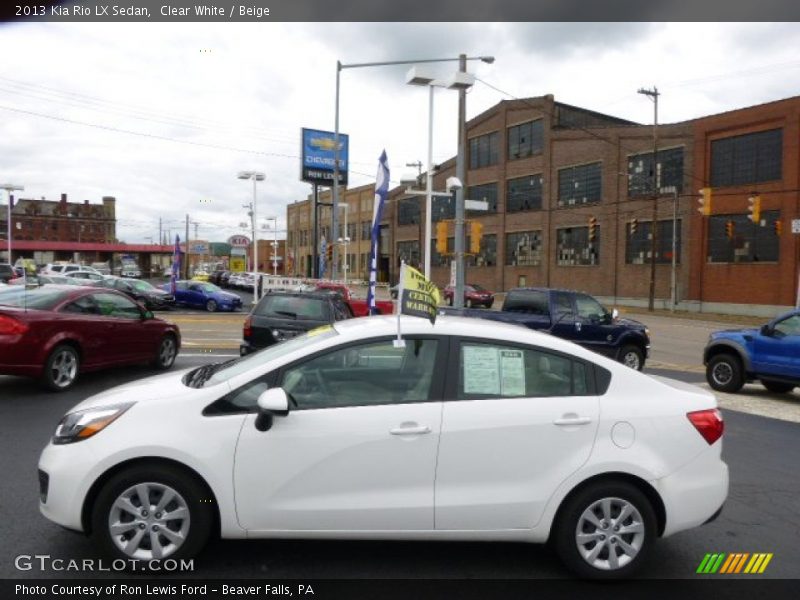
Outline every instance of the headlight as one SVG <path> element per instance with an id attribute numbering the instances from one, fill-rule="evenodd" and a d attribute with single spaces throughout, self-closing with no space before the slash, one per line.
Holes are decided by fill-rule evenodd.
<path id="1" fill-rule="evenodd" d="M 52 440 L 53 444 L 66 444 L 84 440 L 100 432 L 130 408 L 135 402 L 128 403 L 105 407 L 98 407 L 69 413 L 63 417 L 58 426 Z"/>

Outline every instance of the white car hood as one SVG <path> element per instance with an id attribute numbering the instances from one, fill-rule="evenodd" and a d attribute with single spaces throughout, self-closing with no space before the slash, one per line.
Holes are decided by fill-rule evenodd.
<path id="1" fill-rule="evenodd" d="M 182 378 L 191 368 L 157 375 L 123 384 L 89 397 L 71 409 L 69 412 L 102 406 L 109 406 L 131 401 L 140 402 L 155 402 L 175 399 L 180 396 L 187 395 L 195 395 L 203 389 L 190 388 L 182 383 Z"/>

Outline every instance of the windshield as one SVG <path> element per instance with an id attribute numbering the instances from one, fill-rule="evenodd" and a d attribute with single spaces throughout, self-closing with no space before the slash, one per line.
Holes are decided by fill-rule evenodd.
<path id="1" fill-rule="evenodd" d="M 213 284 L 207 283 L 200 283 L 199 286 L 202 290 L 208 293 L 218 292 L 223 291 L 219 287 Z"/>
<path id="2" fill-rule="evenodd" d="M 317 328 L 298 336 L 271 346 L 240 358 L 232 360 L 217 370 L 206 381 L 211 384 L 218 384 L 278 358 L 306 346 L 314 345 L 338 334 L 332 326 L 327 325 Z"/>
<path id="3" fill-rule="evenodd" d="M 137 280 L 131 283 L 133 288 L 138 291 L 149 291 L 155 288 L 149 283 L 141 280 Z"/>

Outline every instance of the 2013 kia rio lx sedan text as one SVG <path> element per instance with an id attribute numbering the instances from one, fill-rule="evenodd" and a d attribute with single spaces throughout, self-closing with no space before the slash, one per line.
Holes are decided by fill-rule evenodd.
<path id="1" fill-rule="evenodd" d="M 399 319 L 405 345 L 396 345 L 398 321 L 388 316 L 342 321 L 228 363 L 154 377 L 119 387 L 85 400 L 64 417 L 40 459 L 41 512 L 55 523 L 91 534 L 105 551 L 116 558 L 145 560 L 194 556 L 213 532 L 225 538 L 312 538 L 551 541 L 564 562 L 579 576 L 626 577 L 640 566 L 657 538 L 701 525 L 717 516 L 728 493 L 728 468 L 720 458 L 723 423 L 713 395 L 691 386 L 652 378 L 561 339 L 514 326 L 455 317 L 439 317 L 435 325 L 412 316 Z"/>

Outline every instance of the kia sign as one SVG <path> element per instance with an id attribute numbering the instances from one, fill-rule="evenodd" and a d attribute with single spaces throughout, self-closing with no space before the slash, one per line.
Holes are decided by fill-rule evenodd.
<path id="1" fill-rule="evenodd" d="M 301 166 L 301 180 L 309 183 L 327 186 L 333 186 L 335 158 L 335 134 L 331 132 L 302 128 Z M 348 135 L 339 133 L 339 184 L 345 186 L 348 182 Z"/>
<path id="2" fill-rule="evenodd" d="M 248 247 L 250 243 L 250 239 L 246 236 L 242 235 L 233 235 L 227 240 L 231 247 L 236 248 L 244 248 Z"/>

